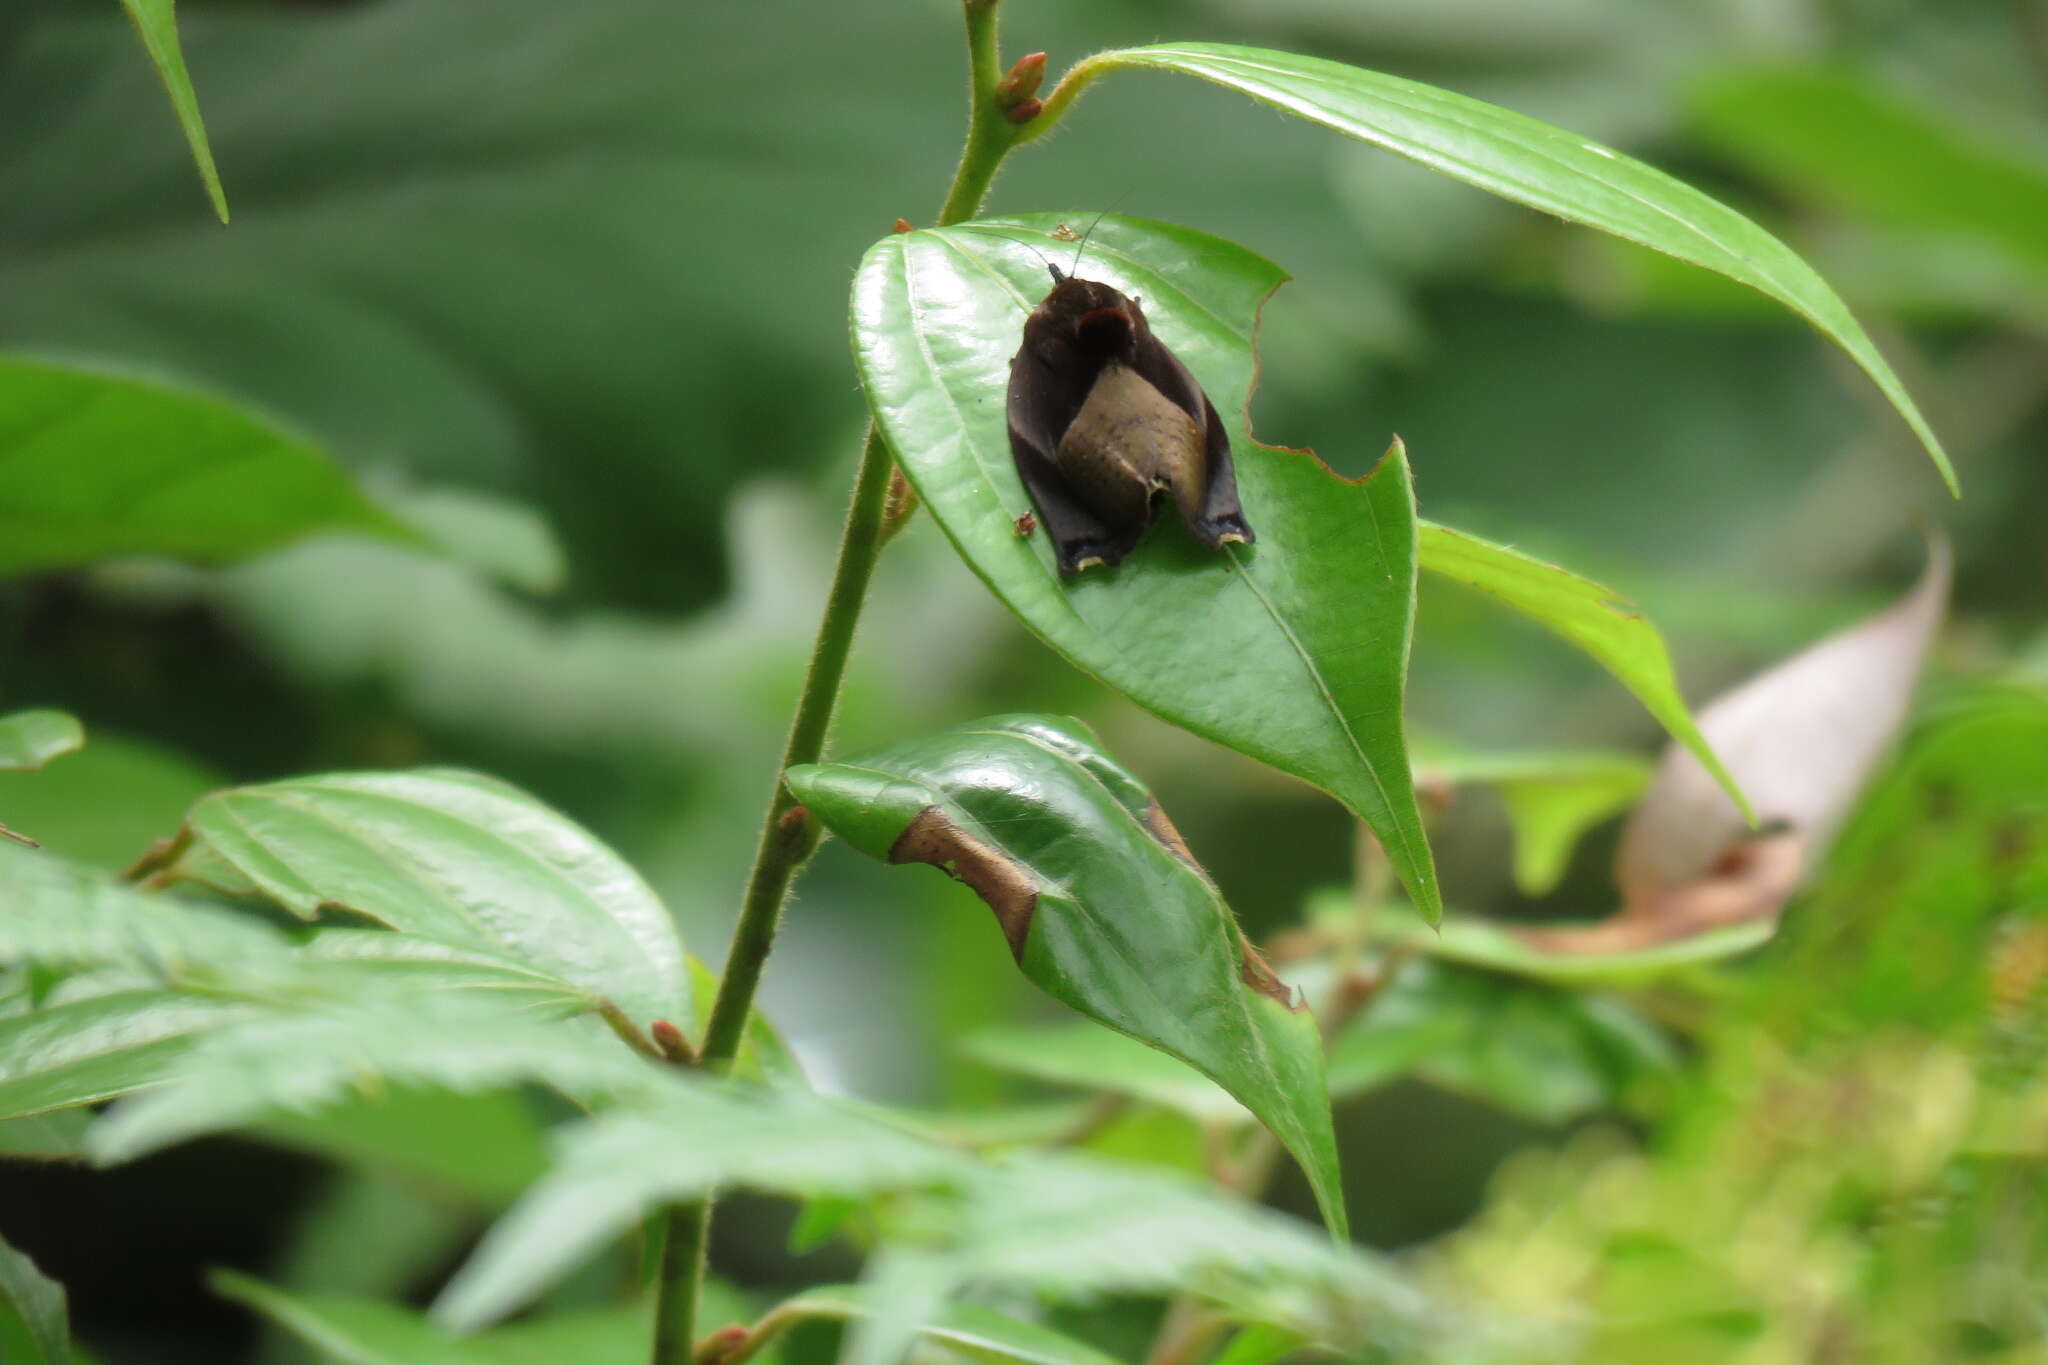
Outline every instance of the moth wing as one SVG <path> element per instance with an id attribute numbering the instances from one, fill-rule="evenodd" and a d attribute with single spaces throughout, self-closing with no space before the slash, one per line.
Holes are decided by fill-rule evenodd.
<path id="1" fill-rule="evenodd" d="M 1201 489 L 1195 490 L 1174 489 L 1183 517 L 1191 533 L 1211 550 L 1233 541 L 1249 543 L 1257 539 L 1241 511 L 1228 433 L 1209 398 L 1182 361 L 1147 328 L 1142 334 L 1135 349 L 1133 368 L 1192 418 L 1201 429 L 1206 447 Z"/>
<path id="2" fill-rule="evenodd" d="M 1061 574 L 1073 574 L 1092 563 L 1115 565 L 1132 547 L 1136 537 L 1115 535 L 1072 494 L 1058 469 L 1055 454 L 1060 439 L 1085 400 L 1085 391 L 1071 394 L 1074 385 L 1059 375 L 1027 346 L 1013 359 L 1007 397 L 1008 431 L 1015 466 L 1054 547 Z"/>

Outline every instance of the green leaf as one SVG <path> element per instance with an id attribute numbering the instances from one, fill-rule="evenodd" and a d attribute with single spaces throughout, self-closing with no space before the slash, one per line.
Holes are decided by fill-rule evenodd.
<path id="1" fill-rule="evenodd" d="M 1523 614 L 1591 656 L 1637 697 L 1669 734 L 1696 756 L 1752 822 L 1754 817 L 1747 800 L 1699 732 L 1680 694 L 1665 644 L 1656 629 L 1624 599 L 1605 586 L 1516 551 L 1442 526 L 1424 523 L 1420 536 L 1421 566 L 1483 594 Z"/>
<path id="2" fill-rule="evenodd" d="M 917 1327 L 917 1335 L 974 1360 L 1003 1365 L 1115 1365 L 1114 1358 L 1048 1327 L 1010 1317 L 976 1304 L 956 1302 L 942 1305 L 935 1316 Z M 864 1321 L 875 1314 L 869 1291 L 861 1285 L 844 1285 L 813 1288 L 775 1307 L 762 1325 L 811 1320 Z"/>
<path id="3" fill-rule="evenodd" d="M 125 7 L 164 86 L 216 215 L 223 226 L 229 222 L 228 208 L 197 101 L 178 40 L 173 0 L 122 0 Z"/>
<path id="4" fill-rule="evenodd" d="M 509 1365 L 517 1359 L 480 1342 L 458 1338 L 438 1328 L 415 1311 L 374 1299 L 343 1295 L 295 1294 L 232 1271 L 216 1269 L 210 1278 L 214 1291 L 255 1311 L 321 1352 L 324 1359 L 351 1365 Z"/>
<path id="5" fill-rule="evenodd" d="M 1844 302 L 1795 252 L 1749 219 L 1661 171 L 1554 126 L 1453 92 L 1319 58 L 1233 45 L 1188 43 L 1109 51 L 1089 59 L 1088 66 L 1169 69 L 1230 87 L 1281 110 L 1389 150 L 1512 201 L 1596 228 L 1730 277 L 1781 302 L 1839 345 L 1872 379 L 1919 438 L 1953 493 L 1960 490 L 1940 441 Z"/>
<path id="6" fill-rule="evenodd" d="M 1612 1105 L 1642 1078 L 1671 1069 L 1675 1059 L 1669 1042 L 1648 1023 L 1613 1001 L 1423 960 L 1407 962 L 1357 1021 L 1331 1044 L 1332 1090 L 1364 1089 L 1391 1077 L 1381 1067 L 1386 1037 L 1415 1040 L 1405 1066 L 1430 1083 L 1492 1103 L 1538 1123 L 1557 1124 Z"/>
<path id="7" fill-rule="evenodd" d="M 380 493 L 381 499 L 402 520 L 445 549 L 450 557 L 513 587 L 535 594 L 555 593 L 563 586 L 569 570 L 563 552 L 545 518 L 531 506 L 507 498 L 448 487 L 430 487 Z"/>
<path id="8" fill-rule="evenodd" d="M 871 856 L 894 862 L 932 862 L 970 885 L 991 904 L 1025 976 L 1069 1007 L 1193 1066 L 1238 1099 L 1272 1130 L 1304 1169 L 1331 1230 L 1342 1237 L 1347 1227 L 1316 1024 L 1250 949 L 1229 908 L 1143 785 L 1100 750 L 1081 723 L 1031 715 L 989 719 L 848 760 L 794 768 L 785 776 L 791 791 L 825 825 Z"/>
<path id="9" fill-rule="evenodd" d="M 1236 1123 L 1252 1117 L 1240 1103 L 1189 1065 L 1113 1029 L 1079 1021 L 1050 1027 L 982 1029 L 962 1040 L 958 1050 L 965 1056 L 1012 1073 L 1055 1084 L 1123 1095 L 1177 1111 L 1203 1123 Z"/>
<path id="10" fill-rule="evenodd" d="M 1299 1334 L 1269 1325 L 1259 1324 L 1242 1329 L 1235 1334 L 1223 1351 L 1213 1358 L 1211 1365 L 1271 1365 L 1297 1352 L 1307 1344 Z"/>
<path id="11" fill-rule="evenodd" d="M 1995 245 L 2035 271 L 2048 271 L 2048 162 L 2027 148 L 1995 144 L 1939 109 L 1902 99 L 1863 73 L 1819 66 L 1730 71 L 1701 84 L 1692 100 L 1693 128 L 1702 139 L 1785 192 L 1802 200 L 1832 205 L 1900 227 L 1950 232 Z"/>
<path id="12" fill-rule="evenodd" d="M 165 1084 L 116 1104 L 88 1134 L 88 1153 L 101 1165 L 122 1162 L 203 1134 L 238 1129 L 282 1115 L 310 1114 L 340 1103 L 405 1088 L 438 1088 L 470 1094 L 536 1082 L 588 1106 L 651 1095 L 661 1070 L 630 1051 L 590 1018 L 542 1019 L 481 997 L 391 992 L 381 997 L 309 1008 L 304 1014 L 280 1015 L 217 1031 L 191 1049 Z M 420 1134 L 422 1147 L 435 1147 L 433 1134 Z"/>
<path id="13" fill-rule="evenodd" d="M 1426 778 L 1454 784 L 1485 784 L 1497 790 L 1506 808 L 1515 836 L 1514 879 L 1519 891 L 1538 897 L 1557 887 L 1580 835 L 1607 818 L 1629 808 L 1648 782 L 1651 765 L 1637 756 L 1610 752 L 1525 750 L 1486 752 L 1434 752 L 1418 760 L 1418 772 Z"/>
<path id="14" fill-rule="evenodd" d="M 0 770 L 38 770 L 52 759 L 76 751 L 85 744 L 84 728 L 76 718 L 64 712 L 47 709 L 34 709 L 0 716 Z"/>
<path id="15" fill-rule="evenodd" d="M 262 1012 L 249 1003 L 153 990 L 118 992 L 52 1006 L 0 1021 L 0 1116 L 11 1118 L 102 1102 L 161 1082 L 200 1035 Z"/>
<path id="16" fill-rule="evenodd" d="M 1046 536 L 1017 537 L 1013 521 L 1032 506 L 1015 471 L 1002 398 L 1024 316 L 1048 288 L 1034 240 L 1057 252 L 1052 217 L 1033 217 L 891 236 L 870 249 L 854 286 L 855 351 L 872 410 L 909 480 L 969 565 L 1032 631 L 1075 665 L 1171 722 L 1324 788 L 1374 829 L 1418 905 L 1434 918 L 1441 899 L 1411 784 L 1400 718 L 1414 608 L 1414 507 L 1405 455 L 1397 443 L 1372 476 L 1354 483 L 1337 477 L 1309 453 L 1258 446 L 1244 420 L 1256 369 L 1252 341 L 1258 307 L 1285 277 L 1275 265 L 1233 244 L 1180 228 L 1112 217 L 1099 220 L 1090 239 L 1088 273 L 1142 299 L 1154 330 L 1190 368 L 1230 427 L 1238 486 L 1259 544 L 1211 553 L 1165 522 L 1119 567 L 1061 580 Z"/>
<path id="17" fill-rule="evenodd" d="M 162 832 L 175 826 L 196 799 L 226 784 L 216 773 L 171 750 L 95 726 L 90 744 L 62 762 L 36 772 L 0 771 L 0 816 L 32 835 L 46 851 L 111 871 L 127 868 Z"/>
<path id="18" fill-rule="evenodd" d="M 807 1086 L 801 1063 L 777 1030 L 757 1009 L 750 1012 L 730 1074 L 745 1079 L 800 1088 Z M 693 955 L 688 961 L 694 1005 L 692 1039 L 703 1039 L 719 986 L 719 976 Z"/>
<path id="19" fill-rule="evenodd" d="M 93 1116 L 85 1110 L 63 1110 L 24 1118 L 0 1121 L 0 1158 L 16 1158 L 34 1160 L 75 1160 L 83 1157 L 83 1135 Z"/>
<path id="20" fill-rule="evenodd" d="M 1413 919 L 1388 923 L 1386 937 L 1446 961 L 1565 986 L 1599 984 L 1637 984 L 1750 951 L 1773 938 L 1777 921 L 1769 918 L 1712 930 L 1662 944 L 1624 952 L 1558 953 L 1536 947 L 1521 936 L 1520 930 L 1554 926 L 1495 922 L 1463 915 L 1436 930 Z"/>
<path id="21" fill-rule="evenodd" d="M 657 1019 L 688 1020 L 691 989 L 681 944 L 665 905 L 633 870 L 583 828 L 506 784 L 450 770 L 322 775 L 218 792 L 194 806 L 186 827 L 199 844 L 294 914 L 310 918 L 327 904 L 348 908 L 395 928 L 456 945 L 475 945 L 529 964 L 614 1003 L 643 1029 Z"/>
<path id="22" fill-rule="evenodd" d="M 282 936 L 247 916 L 169 897 L 146 895 L 105 880 L 98 874 L 50 854 L 0 842 L 0 886 L 7 888 L 7 913 L 0 916 L 0 964 L 27 963 L 67 972 L 114 966 L 140 969 L 158 978 L 209 977 L 228 969 L 283 970 L 290 959 Z"/>
<path id="23" fill-rule="evenodd" d="M 61 1285 L 45 1276 L 28 1257 L 0 1239 L 0 1349 L 0 1356 L 11 1364 L 19 1358 L 26 1365 L 70 1365 L 72 1358 L 66 1292 Z"/>
<path id="24" fill-rule="evenodd" d="M 108 557 L 154 555 L 216 563 L 242 559 L 316 532 L 350 532 L 413 543 L 419 537 L 373 505 L 339 468 L 310 443 L 219 399 L 152 380 L 16 357 L 0 359 L 0 557 L 0 575 L 88 563 Z"/>
<path id="25" fill-rule="evenodd" d="M 403 1180 L 416 1199 L 422 1185 L 492 1206 L 506 1206 L 546 1170 L 545 1135 L 534 1105 L 524 1096 L 496 1089 L 464 1094 L 444 1089 L 410 1087 L 382 1090 L 363 1098 L 325 1105 L 308 1115 L 274 1112 L 244 1131 L 249 1136 L 274 1145 L 319 1155 L 351 1166 L 391 1172 Z"/>

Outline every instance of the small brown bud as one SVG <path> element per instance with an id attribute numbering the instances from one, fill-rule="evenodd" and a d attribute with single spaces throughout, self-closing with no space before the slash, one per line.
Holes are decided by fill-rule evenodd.
<path id="1" fill-rule="evenodd" d="M 696 1051 L 678 1027 L 668 1019 L 657 1019 L 650 1024 L 649 1032 L 656 1046 L 668 1061 L 681 1065 L 695 1065 L 698 1059 Z"/>
<path id="2" fill-rule="evenodd" d="M 994 93 L 997 103 L 1006 109 L 1019 104 L 1035 95 L 1042 82 L 1046 64 L 1046 52 L 1030 53 L 1019 59 L 997 85 Z"/>
<path id="3" fill-rule="evenodd" d="M 745 1326 L 734 1324 L 718 1329 L 701 1339 L 693 1349 L 692 1358 L 693 1365 L 718 1365 L 747 1342 L 751 1331 Z"/>
<path id="4" fill-rule="evenodd" d="M 899 217 L 894 220 L 891 231 L 895 234 L 901 234 L 910 232 L 914 230 L 913 225 L 906 219 Z"/>
<path id="5" fill-rule="evenodd" d="M 1023 100 L 1005 109 L 1005 115 L 1009 121 L 1016 125 L 1021 125 L 1027 123 L 1042 111 L 1043 105 L 1039 99 L 1032 97 Z"/>

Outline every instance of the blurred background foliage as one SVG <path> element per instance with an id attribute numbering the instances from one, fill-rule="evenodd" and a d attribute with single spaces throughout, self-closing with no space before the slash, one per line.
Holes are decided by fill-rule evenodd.
<path id="1" fill-rule="evenodd" d="M 325 768 L 454 762 L 515 779 L 613 841 L 675 905 L 695 951 L 719 954 L 823 591 L 863 414 L 846 349 L 845 293 L 860 251 L 898 216 L 928 222 L 961 137 L 962 83 L 956 7 L 938 0 L 873 3 L 186 0 L 179 17 L 235 223 L 216 225 L 149 67 L 112 2 L 13 0 L 0 18 L 0 346 L 193 383 L 276 416 L 466 553 L 334 537 L 212 571 L 132 563 L 18 579 L 0 588 L 0 704 L 64 706 L 88 722 L 89 746 L 43 773 L 0 775 L 0 810 L 60 853 L 120 867 L 210 787 Z M 1139 75 L 1105 83 L 1057 137 L 1015 158 L 990 207 L 1159 217 L 1241 240 L 1296 275 L 1266 311 L 1258 430 L 1359 473 L 1397 430 L 1409 443 L 1424 514 L 1543 553 L 1627 590 L 1666 631 L 1695 701 L 1898 592 L 1918 555 L 1912 519 L 1937 517 L 1957 539 L 1959 587 L 1930 692 L 1946 705 L 2001 679 L 2024 712 L 2048 668 L 2048 11 L 2012 0 L 1008 0 L 1008 45 L 1066 62 L 1106 45 L 1192 37 L 1302 50 L 1449 86 L 1623 147 L 1759 217 L 1815 262 L 1877 334 L 1955 454 L 1967 500 L 1950 505 L 1902 426 L 1820 338 L 1758 297 L 1635 248 L 1550 221 L 1197 84 Z M 9 1171 L 0 1220 L 71 1291 L 84 1334 L 112 1361 L 252 1359 L 253 1328 L 199 1289 L 204 1264 L 240 1264 L 305 1287 L 401 1292 L 434 1276 L 497 1198 L 367 1166 L 345 1174 L 272 1148 L 208 1143 L 118 1172 Z M 1349 876 L 1350 830 L 1333 803 L 1142 715 L 1061 664 L 1004 615 L 925 520 L 883 558 L 836 735 L 867 746 L 998 710 L 1072 711 L 1153 786 L 1258 939 L 1299 922 L 1308 893 Z M 822 1087 L 935 1108 L 1043 1099 L 1051 1093 L 963 1054 L 961 1037 L 1039 1017 L 980 905 L 940 878 L 903 877 L 829 846 L 803 881 L 764 998 Z M 1407 1247 L 1470 1221 L 1502 1159 L 1530 1148 L 1492 1209 L 1436 1255 L 1526 1299 L 1555 1288 L 1555 1265 L 1514 1264 L 1540 1201 L 1574 1194 L 1620 1139 L 1570 1134 L 1671 1067 L 1544 1041 L 1497 992 L 1472 1036 L 1512 1057 L 1456 1052 L 1340 1111 L 1356 1221 L 1373 1241 Z M 1952 847 L 1856 839 L 1737 996 L 1795 1052 L 1841 1048 L 1829 1085 L 1984 1052 L 1953 1016 L 1898 1018 L 1902 998 L 1950 999 L 1924 940 L 1981 967 L 2001 912 L 2048 892 L 1987 888 L 1995 820 L 1955 795 L 1956 781 L 1885 786 L 1880 801 L 1937 800 Z M 1413 722 L 1459 746 L 1651 748 L 1655 727 L 1617 687 L 1559 644 L 1479 603 L 1425 586 L 1411 693 Z M 1517 892 L 1503 806 L 1475 790 L 1445 811 L 1435 835 L 1452 913 L 1604 915 L 1613 827 L 1595 832 L 1546 896 Z M 1702 1178 L 1757 1160 L 1742 1136 L 1767 1117 L 1664 1095 L 1683 1171 L 1611 1166 L 1661 1255 L 1713 1256 Z M 784 1249 L 785 1213 L 739 1205 L 720 1221 L 720 1263 L 757 1292 L 846 1271 Z M 1100 1139 L 1108 1148 L 1200 1162 L 1187 1126 L 1140 1109 Z M 1740 1042 L 1701 1044 L 1711 1093 L 1777 1094 Z M 1584 1263 L 1618 1234 L 1599 1204 L 1550 1241 Z M 1109 1305 L 1088 1329 L 1110 1349 L 1141 1350 L 1146 1314 Z M 2040 809 L 2048 769 L 2011 765 L 1996 810 Z M 1953 1135 L 1926 1162 L 1980 1190 L 1987 1159 Z M 1719 1319 L 1778 1323 L 1764 1271 Z M 1934 1254 L 1913 1241 L 1890 1264 L 1901 1279 Z"/>

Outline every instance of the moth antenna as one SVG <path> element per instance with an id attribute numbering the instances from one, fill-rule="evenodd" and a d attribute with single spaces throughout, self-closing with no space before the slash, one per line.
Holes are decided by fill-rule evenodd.
<path id="1" fill-rule="evenodd" d="M 1109 206 L 1097 213 L 1082 236 L 1068 273 L 1073 274 L 1077 273 L 1081 259 L 1089 240 L 1096 228 L 1107 213 L 1127 200 L 1131 192 L 1129 188 Z"/>
<path id="2" fill-rule="evenodd" d="M 1052 274 L 1055 283 L 1060 282 L 1064 277 L 1055 263 L 1028 240 L 1005 232 L 989 229 L 995 235 L 1001 236 L 1025 246 L 1041 259 Z"/>

